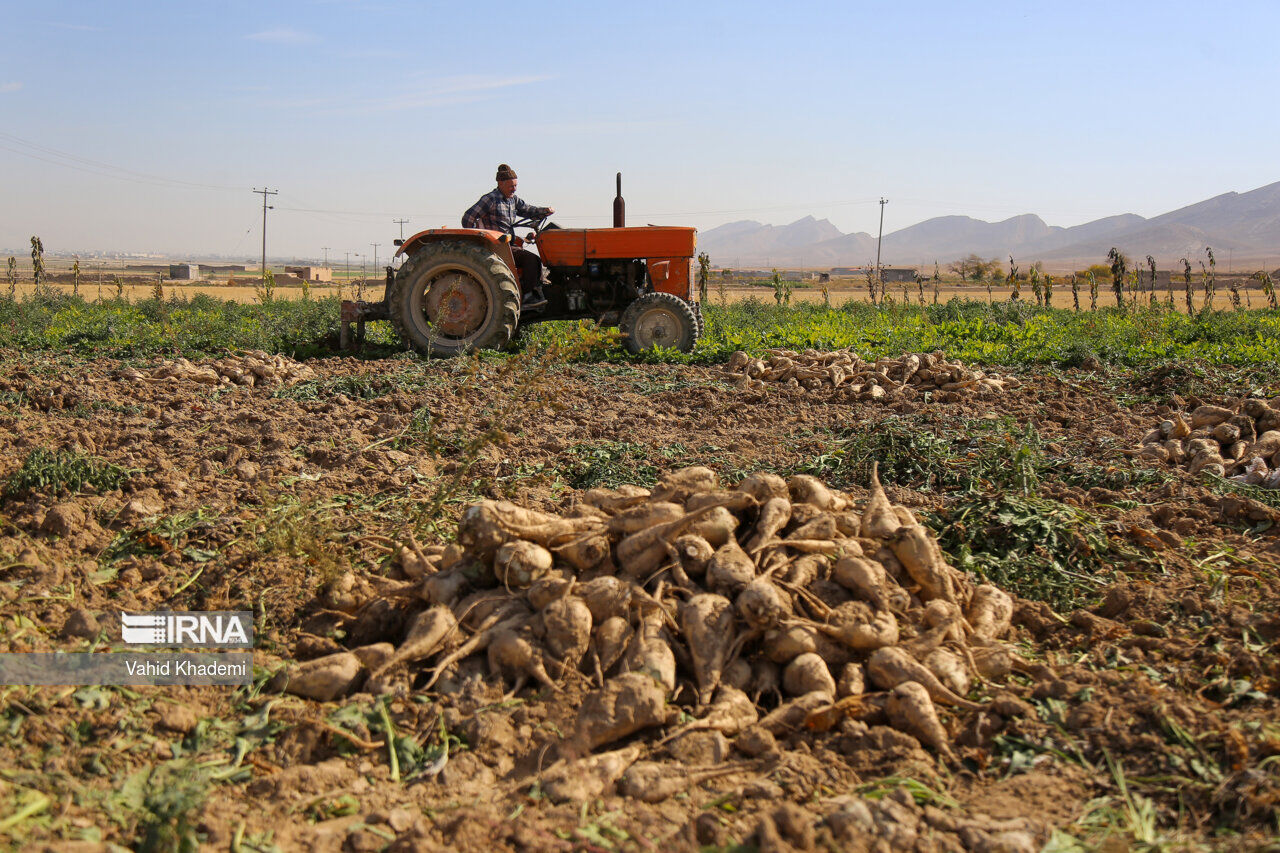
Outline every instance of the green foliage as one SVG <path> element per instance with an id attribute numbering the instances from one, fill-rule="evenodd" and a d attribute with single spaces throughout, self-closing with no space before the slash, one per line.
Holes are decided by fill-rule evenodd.
<path id="1" fill-rule="evenodd" d="M 1089 354 L 1109 363 L 1132 366 L 1198 361 L 1273 369 L 1280 360 L 1280 315 L 1268 310 L 1184 314 L 1159 305 L 1127 312 L 1113 309 L 1085 312 L 1037 307 L 1024 301 L 993 304 L 954 298 L 944 303 L 924 306 L 899 304 L 875 305 L 853 299 L 832 309 L 820 304 L 766 304 L 753 299 L 726 305 L 703 305 L 708 330 L 691 354 L 663 350 L 632 357 L 620 346 L 617 334 L 587 321 L 534 324 L 523 329 L 512 347 L 518 351 L 553 347 L 577 362 L 723 363 L 736 349 L 758 354 L 770 348 L 815 349 L 851 348 L 865 359 L 939 350 L 966 362 L 989 365 L 1078 364 Z M 51 292 L 14 301 L 0 301 L 0 347 L 20 351 L 70 351 L 89 356 L 132 357 L 164 354 L 197 357 L 251 349 L 301 356 L 329 352 L 329 341 L 336 342 L 338 299 L 276 300 L 263 304 L 244 304 L 203 296 L 134 302 L 114 298 L 93 303 L 70 294 Z M 352 387 L 325 389 L 306 383 L 283 392 L 303 400 L 327 391 L 361 397 L 386 391 L 372 380 L 354 379 Z M 401 350 L 387 323 L 369 324 L 369 354 L 378 356 Z"/>
<path id="2" fill-rule="evenodd" d="M 194 853 L 200 848 L 200 840 L 196 832 L 196 824 L 209 790 L 210 780 L 197 770 L 183 768 L 181 772 L 156 772 L 148 781 L 142 804 L 143 817 L 138 826 L 140 835 L 136 849 L 149 853 Z"/>
<path id="3" fill-rule="evenodd" d="M 1113 281 L 1113 291 L 1117 301 L 1117 306 L 1123 308 L 1124 304 L 1123 289 L 1127 266 L 1127 259 L 1117 248 L 1113 247 L 1108 251 L 1108 259 L 1111 263 L 1109 268 Z"/>
<path id="4" fill-rule="evenodd" d="M 1206 251 L 1208 259 L 1208 267 L 1201 261 L 1202 274 L 1205 287 L 1205 295 L 1202 310 L 1211 310 L 1214 306 L 1214 301 L 1216 294 L 1216 258 L 1211 248 L 1207 246 Z"/>
<path id="5" fill-rule="evenodd" d="M 50 293 L 0 305 L 0 347 L 22 350 L 69 350 L 89 356 L 122 357 L 177 353 L 188 356 L 220 354 L 227 350 L 261 350 L 288 354 L 306 353 L 331 335 L 336 340 L 339 300 L 335 297 L 311 301 L 276 300 L 266 305 L 244 304 L 203 295 L 165 300 L 162 312 L 154 301 L 131 303 L 122 299 L 123 284 L 117 281 L 117 298 L 95 303 L 68 294 Z"/>
<path id="6" fill-rule="evenodd" d="M 1106 362 L 1131 366 L 1203 359 L 1210 362 L 1269 367 L 1280 357 L 1280 317 L 1268 312 L 1187 315 L 1162 309 L 1143 309 L 1132 314 L 1114 310 L 1078 314 L 1064 309 L 1038 309 L 1024 302 L 993 305 L 954 299 L 940 305 L 878 307 L 853 300 L 830 312 L 815 304 L 786 308 L 748 301 L 707 312 L 716 322 L 691 356 L 673 356 L 666 360 L 722 363 L 735 349 L 758 353 L 770 348 L 815 349 L 851 348 L 864 358 L 895 357 L 906 351 L 919 352 L 943 351 L 966 362 L 1001 365 L 1077 363 L 1085 351 Z"/>
<path id="7" fill-rule="evenodd" d="M 708 254 L 704 252 L 699 254 L 697 258 L 699 268 L 698 273 L 698 284 L 699 302 L 706 303 L 708 298 L 708 286 L 710 275 L 710 259 Z"/>
<path id="8" fill-rule="evenodd" d="M 577 444 L 569 448 L 569 454 L 576 459 L 566 470 L 566 478 L 569 485 L 576 489 L 587 489 L 599 486 L 612 487 L 625 483 L 647 486 L 655 483 L 659 472 L 657 467 L 648 461 L 649 448 L 645 445 L 626 441 L 602 441 Z"/>
<path id="9" fill-rule="evenodd" d="M 1001 492 L 993 494 L 970 495 L 954 501 L 927 522 L 936 529 L 941 547 L 961 570 L 971 570 L 1005 589 L 1026 597 L 1046 601 L 1056 608 L 1065 610 L 1080 606 L 1110 575 L 1111 565 L 1118 556 L 1098 520 L 1087 512 L 1066 504 L 1033 494 Z"/>
<path id="10" fill-rule="evenodd" d="M 68 451 L 52 451 L 45 448 L 37 448 L 26 457 L 22 465 L 6 479 L 3 493 L 5 497 L 13 497 L 23 492 L 48 489 L 51 495 L 56 496 L 81 493 L 87 485 L 100 493 L 116 490 L 127 481 L 131 472 L 127 469 L 90 455 Z"/>
<path id="11" fill-rule="evenodd" d="M 1022 430 L 1010 418 L 966 420 L 959 424 L 940 423 L 927 416 L 892 416 L 874 425 L 862 425 L 843 430 L 832 447 L 804 467 L 806 471 L 820 477 L 836 487 L 869 486 L 872 463 L 878 463 L 881 481 L 924 491 L 971 491 L 994 487 L 1030 491 L 1036 487 L 1043 462 L 1039 436 L 1032 426 Z"/>
<path id="12" fill-rule="evenodd" d="M 1268 306 L 1273 310 L 1277 309 L 1277 299 L 1272 276 L 1266 271 L 1261 270 L 1250 276 L 1251 280 L 1257 280 L 1261 283 L 1261 288 L 1268 302 Z"/>
<path id="13" fill-rule="evenodd" d="M 774 290 L 775 302 L 780 306 L 790 306 L 794 282 L 788 281 L 784 281 L 777 269 L 773 269 L 770 282 Z"/>
<path id="14" fill-rule="evenodd" d="M 38 290 L 44 279 L 44 263 L 43 258 L 44 250 L 41 238 L 33 235 L 30 239 L 34 284 Z"/>
<path id="15" fill-rule="evenodd" d="M 274 274 L 270 269 L 266 269 L 263 273 L 262 279 L 255 287 L 255 297 L 258 302 L 265 305 L 274 301 L 275 295 L 275 281 Z"/>

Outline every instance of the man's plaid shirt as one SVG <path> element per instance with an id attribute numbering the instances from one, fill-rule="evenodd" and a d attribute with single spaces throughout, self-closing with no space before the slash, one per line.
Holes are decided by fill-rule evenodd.
<path id="1" fill-rule="evenodd" d="M 504 197 L 500 189 L 496 188 L 481 197 L 475 204 L 464 213 L 461 220 L 463 228 L 474 228 L 500 231 L 514 236 L 513 222 L 520 218 L 537 219 L 545 218 L 549 213 L 549 209 L 530 205 L 514 195 L 510 198 Z"/>

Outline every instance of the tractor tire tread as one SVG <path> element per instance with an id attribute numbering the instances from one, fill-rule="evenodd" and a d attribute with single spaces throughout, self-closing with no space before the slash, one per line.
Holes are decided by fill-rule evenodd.
<path id="1" fill-rule="evenodd" d="M 405 343 L 423 354 L 437 356 L 455 356 L 477 349 L 502 349 L 513 339 L 519 326 L 521 301 L 520 288 L 513 272 L 501 258 L 483 246 L 464 242 L 441 242 L 428 244 L 413 254 L 397 272 L 387 297 L 390 319 L 396 332 Z M 414 289 L 433 266 L 449 260 L 461 261 L 479 273 L 488 272 L 488 280 L 484 282 L 497 309 L 477 339 L 464 344 L 451 344 L 448 339 L 435 340 L 409 316 L 408 301 Z"/>
<path id="2" fill-rule="evenodd" d="M 682 352 L 688 353 L 693 349 L 700 336 L 700 329 L 696 313 L 691 303 L 673 294 L 658 292 L 649 292 L 634 300 L 623 312 L 619 322 L 619 328 L 623 335 L 626 349 L 633 354 L 639 354 L 648 348 L 638 342 L 633 333 L 640 318 L 646 310 L 656 306 L 664 307 L 672 311 L 679 319 L 683 327 L 675 348 Z"/>

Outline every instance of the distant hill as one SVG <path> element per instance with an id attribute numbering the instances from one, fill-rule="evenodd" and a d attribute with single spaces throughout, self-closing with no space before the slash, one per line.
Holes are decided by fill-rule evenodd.
<path id="1" fill-rule="evenodd" d="M 1204 246 L 1211 246 L 1220 257 L 1231 251 L 1243 261 L 1280 258 L 1280 182 L 1244 193 L 1229 192 L 1149 219 L 1128 212 L 1072 227 L 1049 226 L 1035 214 L 1024 214 L 994 223 L 963 216 L 940 216 L 884 235 L 881 262 L 887 265 L 915 265 L 936 260 L 946 263 L 972 253 L 985 257 L 1071 262 L 1100 261 L 1113 245 L 1138 259 L 1150 253 L 1164 266 L 1182 257 L 1203 257 Z M 731 223 L 699 233 L 699 247 L 719 266 L 858 266 L 875 260 L 876 237 L 865 233 L 844 234 L 828 221 L 807 217 L 779 227 L 746 220 Z"/>
<path id="2" fill-rule="evenodd" d="M 818 220 L 808 216 L 787 225 L 781 226 L 766 225 L 753 221 L 732 222 L 699 234 L 700 251 L 715 252 L 715 258 L 727 259 L 744 256 L 760 259 L 749 263 L 766 263 L 770 256 L 789 255 L 804 247 L 843 236 L 841 231 L 826 219 Z"/>

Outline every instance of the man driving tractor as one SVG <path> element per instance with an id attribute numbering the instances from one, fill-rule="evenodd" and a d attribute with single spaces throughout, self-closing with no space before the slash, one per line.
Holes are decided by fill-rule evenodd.
<path id="1" fill-rule="evenodd" d="M 555 212 L 554 207 L 540 207 L 528 204 L 516 196 L 517 176 L 508 164 L 499 164 L 496 175 L 497 187 L 484 195 L 462 215 L 462 227 L 498 231 L 511 235 L 513 256 L 518 269 L 522 294 L 522 309 L 537 310 L 547 306 L 547 300 L 542 291 L 545 275 L 540 258 L 535 254 L 521 247 L 524 241 L 515 235 L 514 224 L 519 219 L 542 220 Z"/>

